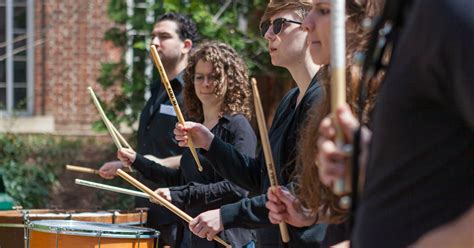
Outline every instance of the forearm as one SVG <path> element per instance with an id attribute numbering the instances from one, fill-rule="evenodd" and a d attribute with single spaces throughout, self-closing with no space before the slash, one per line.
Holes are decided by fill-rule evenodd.
<path id="1" fill-rule="evenodd" d="M 150 160 L 139 154 L 138 153 L 135 160 L 131 165 L 143 174 L 143 176 L 150 180 L 162 183 L 166 183 L 166 185 L 171 186 L 178 185 L 180 182 L 181 174 L 179 169 L 175 169 L 169 168 Z"/>
<path id="2" fill-rule="evenodd" d="M 272 225 L 268 218 L 268 209 L 264 206 L 267 199 L 266 195 L 263 194 L 258 196 L 250 198 L 245 198 L 235 203 L 225 205 L 220 207 L 220 212 L 223 224 L 225 229 L 234 228 L 242 228 L 253 229 L 265 227 Z"/>
<path id="3" fill-rule="evenodd" d="M 173 203 L 187 205 L 193 208 L 203 209 L 207 210 L 217 208 L 224 204 L 236 202 L 246 196 L 248 192 L 226 180 L 210 184 L 203 184 L 191 183 L 185 186 L 175 187 L 170 187 L 170 192 Z"/>
<path id="4" fill-rule="evenodd" d="M 208 151 L 203 154 L 211 163 L 213 167 L 222 177 L 251 192 L 261 192 L 261 157 L 254 159 L 239 152 L 236 148 L 217 137 L 214 137 Z"/>

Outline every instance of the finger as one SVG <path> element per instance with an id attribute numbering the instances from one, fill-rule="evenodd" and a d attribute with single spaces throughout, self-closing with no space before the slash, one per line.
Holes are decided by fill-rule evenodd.
<path id="1" fill-rule="evenodd" d="M 190 230 L 194 229 L 195 225 L 196 226 L 198 222 L 197 218 L 200 216 L 197 217 L 191 220 L 188 224 Z"/>
<path id="2" fill-rule="evenodd" d="M 212 241 L 214 238 L 215 237 L 217 236 L 218 232 L 214 230 L 211 229 L 207 234 L 207 239 L 208 241 Z"/>
<path id="3" fill-rule="evenodd" d="M 270 212 L 278 213 L 282 213 L 286 211 L 286 206 L 281 204 L 276 204 L 275 202 L 267 201 L 265 204 L 266 208 L 270 210 Z"/>
<path id="4" fill-rule="evenodd" d="M 273 219 L 273 222 L 271 223 L 278 224 L 284 221 L 284 218 L 285 214 L 279 214 L 271 212 L 269 212 L 269 219 L 271 222 Z"/>
<path id="5" fill-rule="evenodd" d="M 183 147 L 187 147 L 188 145 L 188 144 L 187 140 L 183 140 L 185 141 L 180 141 L 178 142 L 178 146 Z"/>
<path id="6" fill-rule="evenodd" d="M 201 224 L 200 222 L 196 227 L 197 231 L 196 235 L 200 237 L 201 238 L 206 238 L 207 236 L 208 230 L 206 226 Z"/>
<path id="7" fill-rule="evenodd" d="M 276 201 L 278 201 L 277 197 L 273 191 L 271 187 L 269 188 L 268 188 L 267 192 L 267 196 L 270 201 L 278 202 Z"/>
<path id="8" fill-rule="evenodd" d="M 187 132 L 182 130 L 180 130 L 176 128 L 175 128 L 173 132 L 175 136 L 182 136 L 187 134 Z"/>
<path id="9" fill-rule="evenodd" d="M 321 122 L 319 127 L 319 131 L 320 135 L 328 139 L 331 139 L 335 137 L 336 131 L 332 119 L 329 117 L 325 117 Z"/>
<path id="10" fill-rule="evenodd" d="M 355 116 L 352 113 L 349 107 L 345 104 L 344 105 L 339 107 L 337 110 L 337 118 L 342 130 L 348 141 L 352 143 L 354 134 L 359 126 L 359 123 Z"/>
<path id="11" fill-rule="evenodd" d="M 278 220 L 279 219 L 274 218 L 273 214 L 269 213 L 269 216 L 268 216 L 271 223 L 274 224 L 279 224 L 282 222 Z"/>
<path id="12" fill-rule="evenodd" d="M 287 189 L 283 189 L 280 185 L 278 188 L 277 186 L 276 192 L 275 192 L 279 199 L 282 203 L 288 206 L 290 206 L 296 202 L 297 200 L 297 198 L 291 193 Z"/>

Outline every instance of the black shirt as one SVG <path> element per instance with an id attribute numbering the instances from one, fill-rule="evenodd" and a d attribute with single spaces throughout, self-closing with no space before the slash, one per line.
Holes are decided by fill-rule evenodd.
<path id="1" fill-rule="evenodd" d="M 198 153 L 203 170 L 199 172 L 193 157 L 189 149 L 186 149 L 183 153 L 180 163 L 180 167 L 177 169 L 168 168 L 149 160 L 138 154 L 133 166 L 142 173 L 149 176 L 152 180 L 164 183 L 167 187 L 176 186 L 170 188 L 173 203 L 182 209 L 191 216 L 195 216 L 205 211 L 217 208 L 224 204 L 235 202 L 247 196 L 247 192 L 239 187 L 222 178 L 212 167 L 209 161 L 203 156 Z M 241 114 L 230 116 L 225 114 L 211 131 L 216 137 L 219 137 L 233 146 L 239 151 L 249 156 L 254 157 L 257 139 L 247 119 Z M 221 233 L 221 237 L 230 241 L 233 247 L 241 247 L 253 239 L 253 235 L 250 230 L 246 230 L 234 228 Z M 184 230 L 185 236 L 191 239 L 184 242 L 191 242 L 192 247 L 214 247 L 216 244 L 200 238 L 194 235 L 189 235 L 189 231 L 186 225 Z"/>
<path id="2" fill-rule="evenodd" d="M 172 106 L 161 80 L 158 80 L 152 85 L 150 90 L 152 94 L 141 113 L 140 117 L 137 142 L 138 141 L 137 151 L 139 154 L 150 155 L 160 158 L 164 158 L 174 156 L 181 155 L 184 149 L 178 146 L 173 134 L 174 126 L 178 120 Z M 155 228 L 159 225 L 168 224 L 176 220 L 173 214 L 166 209 L 151 203 L 146 199 L 140 198 L 136 198 L 136 207 L 149 207 L 147 222 L 147 226 Z M 170 81 L 172 87 L 179 104 L 182 107 L 183 98 L 182 91 L 184 84 L 182 77 L 183 71 L 176 78 Z M 162 185 L 146 179 L 149 177 L 145 174 L 139 176 L 140 181 L 150 188 L 155 189 Z"/>
<path id="3" fill-rule="evenodd" d="M 220 208 L 224 228 L 240 227 L 249 228 L 265 228 L 257 230 L 258 240 L 261 246 L 275 247 L 281 245 L 278 226 L 270 223 L 268 219 L 268 209 L 264 206 L 267 200 L 266 191 L 270 185 L 264 159 L 263 152 L 259 153 L 256 160 L 246 156 L 216 137 L 212 141 L 209 151 L 205 155 L 212 163 L 217 172 L 225 178 L 250 191 L 261 194 L 251 198 L 246 198 L 236 203 L 225 205 Z M 313 104 L 318 104 L 323 98 L 323 89 L 317 81 L 315 75 L 300 103 L 297 107 L 296 102 L 299 92 L 298 88 L 291 89 L 281 102 L 275 114 L 269 134 L 270 143 L 275 164 L 275 168 L 280 180 L 280 184 L 285 185 L 289 183 L 290 176 L 294 169 L 298 134 L 307 116 L 307 112 Z M 326 225 L 315 225 L 308 228 L 297 228 L 289 226 L 290 240 L 290 247 L 318 247 L 325 234 Z"/>
<path id="4" fill-rule="evenodd" d="M 357 215 L 354 233 L 354 247 L 368 248 L 375 247 L 407 247 L 427 232 L 456 218 L 473 206 L 474 171 L 474 0 L 416 0 L 413 4 L 412 8 L 406 20 L 406 25 L 402 31 L 382 88 L 379 94 L 373 122 L 373 139 L 368 167 L 366 187 Z"/>

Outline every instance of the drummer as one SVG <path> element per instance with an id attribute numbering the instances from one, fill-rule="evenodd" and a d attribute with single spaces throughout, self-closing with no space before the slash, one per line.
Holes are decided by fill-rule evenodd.
<path id="1" fill-rule="evenodd" d="M 172 131 L 177 119 L 165 90 L 159 79 L 151 87 L 151 96 L 141 113 L 138 131 L 138 153 L 147 154 L 147 158 L 154 157 L 163 164 L 172 168 L 178 167 L 183 149 L 179 147 L 174 139 Z M 198 38 L 197 28 L 194 22 L 184 15 L 175 13 L 168 13 L 159 17 L 153 29 L 151 43 L 157 47 L 159 53 L 168 77 L 178 100 L 178 104 L 182 105 L 182 90 L 185 86 L 182 78 L 183 72 L 187 65 L 188 58 L 194 43 Z M 175 239 L 176 227 L 175 223 L 176 219 L 168 210 L 151 203 L 147 199 L 136 198 L 136 207 L 149 207 L 147 226 L 155 228 L 161 232 L 159 246 L 172 245 Z M 124 165 L 119 161 L 106 162 L 98 171 L 102 177 L 108 179 L 114 178 L 117 170 Z M 155 189 L 166 185 L 140 178 L 147 186 Z M 151 175 L 143 174 L 146 179 Z"/>
<path id="2" fill-rule="evenodd" d="M 183 77 L 185 81 L 184 94 L 184 104 L 188 114 L 191 119 L 199 122 L 214 135 L 234 146 L 236 150 L 250 157 L 254 157 L 257 140 L 249 121 L 251 117 L 251 90 L 248 75 L 248 70 L 244 61 L 233 48 L 226 44 L 219 42 L 206 42 L 199 47 L 190 58 Z M 141 155 L 130 149 L 123 149 L 118 152 L 119 159 L 127 166 L 132 166 L 156 181 L 165 183 L 169 186 L 183 186 L 160 189 L 157 192 L 192 216 L 224 204 L 235 202 L 248 195 L 246 191 L 224 179 L 215 171 L 209 161 L 202 155 L 198 155 L 204 171 L 199 171 L 192 155 L 188 148 L 184 151 L 179 168 L 170 168 L 146 159 Z M 201 248 L 216 247 L 217 243 L 203 239 L 191 234 L 186 224 L 179 227 L 175 247 L 197 247 Z M 253 247 L 253 231 L 236 228 L 231 228 L 221 233 L 221 238 L 226 240 L 234 247 Z"/>

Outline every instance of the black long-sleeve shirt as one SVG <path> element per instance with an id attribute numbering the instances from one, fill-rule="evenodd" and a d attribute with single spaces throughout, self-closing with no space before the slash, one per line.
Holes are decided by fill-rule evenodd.
<path id="1" fill-rule="evenodd" d="M 205 155 L 212 163 L 217 172 L 227 179 L 245 189 L 262 194 L 251 198 L 246 198 L 232 204 L 221 206 L 220 210 L 223 224 L 225 228 L 241 227 L 248 228 L 265 228 L 257 230 L 258 241 L 262 247 L 272 247 L 281 246 L 279 235 L 278 226 L 271 224 L 268 219 L 268 211 L 265 206 L 267 200 L 266 191 L 270 185 L 262 151 L 254 159 L 240 152 L 217 137 L 215 137 Z M 300 103 L 296 106 L 296 101 L 299 94 L 298 88 L 291 89 L 281 102 L 276 112 L 269 134 L 269 138 L 276 169 L 280 184 L 284 185 L 289 184 L 290 175 L 294 171 L 297 142 L 300 129 L 305 121 L 308 111 L 313 104 L 317 104 L 324 99 L 324 92 L 321 86 L 317 81 L 315 76 L 311 82 L 305 94 Z M 289 225 L 290 241 L 290 247 L 318 247 L 325 235 L 326 225 L 322 224 L 304 228 L 296 228 Z"/>
<path id="2" fill-rule="evenodd" d="M 366 183 L 356 216 L 353 237 L 353 247 L 369 248 L 376 247 L 407 247 L 431 230 L 454 220 L 470 209 L 474 203 L 474 75 L 474 0 L 415 0 L 403 20 L 403 26 L 398 37 L 382 88 L 378 95 L 373 121 L 373 137 L 366 175 Z"/>
<path id="3" fill-rule="evenodd" d="M 186 211 L 189 215 L 194 216 L 204 211 L 217 208 L 224 204 L 235 202 L 247 196 L 247 191 L 222 178 L 212 167 L 209 160 L 200 154 L 200 150 L 198 150 L 198 155 L 204 171 L 199 172 L 191 152 L 187 149 L 183 154 L 180 163 L 180 167 L 176 169 L 166 167 L 149 160 L 138 154 L 136 160 L 132 166 L 151 179 L 151 180 L 163 183 L 169 187 L 173 203 Z M 225 115 L 220 119 L 215 127 L 210 131 L 216 136 L 224 140 L 241 152 L 249 156 L 254 156 L 256 145 L 256 137 L 247 119 L 242 115 L 238 114 L 233 116 Z M 247 243 L 253 239 L 253 235 L 252 231 L 235 228 L 224 231 L 221 235 L 224 239 L 230 241 L 234 247 L 240 247 Z M 187 241 L 193 247 L 214 247 L 216 243 L 205 240 L 190 234 L 186 226 L 184 229 L 184 238 L 191 238 Z"/>

